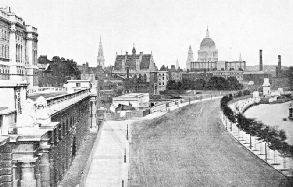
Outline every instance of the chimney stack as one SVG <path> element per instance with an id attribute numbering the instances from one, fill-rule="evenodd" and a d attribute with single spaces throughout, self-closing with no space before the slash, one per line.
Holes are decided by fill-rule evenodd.
<path id="1" fill-rule="evenodd" d="M 127 67 L 127 79 L 129 79 L 129 67 Z"/>
<path id="2" fill-rule="evenodd" d="M 260 58 L 259 71 L 263 71 L 263 67 L 262 56 L 262 50 L 260 50 L 259 53 L 260 53 L 260 57 L 258 58 Z"/>
<path id="3" fill-rule="evenodd" d="M 278 55 L 278 70 L 281 70 L 281 55 Z"/>

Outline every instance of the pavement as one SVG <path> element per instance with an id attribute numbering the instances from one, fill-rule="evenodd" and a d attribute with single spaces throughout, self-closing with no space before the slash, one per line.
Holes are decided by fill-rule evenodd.
<path id="1" fill-rule="evenodd" d="M 142 118 L 138 118 L 129 120 L 119 121 L 105 121 L 102 127 L 100 136 L 98 142 L 97 146 L 93 154 L 93 156 L 89 171 L 86 177 L 85 182 L 85 187 L 105 187 L 128 186 L 129 159 L 129 143 L 131 143 L 131 131 L 133 124 L 154 119 L 162 116 L 168 112 L 157 112 L 148 115 Z M 181 103 L 179 108 L 189 105 L 188 101 L 187 103 Z M 170 108 L 171 111 L 178 109 L 176 105 Z M 189 102 L 193 104 L 201 101 L 200 100 L 196 100 Z M 209 100 L 212 98 L 207 98 L 202 100 L 203 101 Z M 127 137 L 127 128 L 128 130 L 128 140 Z"/>
<path id="2" fill-rule="evenodd" d="M 289 179 L 261 160 L 248 150 L 227 132 L 221 121 L 220 100 L 202 102 L 170 112 L 160 118 L 143 122 L 133 124 L 131 128 L 132 140 L 130 147 L 130 155 L 129 186 L 133 187 L 148 186 L 152 187 L 159 186 L 173 186 L 177 187 L 194 186 L 219 186 L 228 187 L 232 186 L 249 187 L 262 187 L 293 186 Z"/>

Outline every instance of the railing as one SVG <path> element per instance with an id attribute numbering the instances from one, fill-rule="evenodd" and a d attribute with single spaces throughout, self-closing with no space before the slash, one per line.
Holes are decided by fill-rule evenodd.
<path id="1" fill-rule="evenodd" d="M 150 109 L 150 113 L 159 112 L 157 111 L 164 112 L 166 111 L 166 104 L 160 104 L 162 105 L 155 106 Z"/>
<path id="2" fill-rule="evenodd" d="M 73 93 L 59 96 L 53 97 L 47 99 L 47 105 L 50 111 L 50 113 L 51 115 L 69 106 L 74 104 L 79 101 L 89 96 L 90 94 L 90 89 L 85 89 Z"/>
<path id="3" fill-rule="evenodd" d="M 61 87 L 38 87 L 36 88 L 28 89 L 28 94 L 30 94 L 42 92 L 66 92 L 67 90 L 67 88 Z"/>

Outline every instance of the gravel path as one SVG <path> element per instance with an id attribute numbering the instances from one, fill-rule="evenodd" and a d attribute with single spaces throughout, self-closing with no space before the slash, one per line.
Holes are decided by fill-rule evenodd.
<path id="1" fill-rule="evenodd" d="M 220 104 L 219 100 L 215 100 L 194 104 L 169 113 L 157 119 L 151 120 L 144 122 L 133 124 L 131 128 L 132 134 L 132 141 L 130 145 L 130 163 L 129 186 L 137 187 L 135 186 L 159 187 L 170 186 L 174 187 L 193 186 L 221 186 L 225 187 L 230 186 L 256 187 L 269 186 L 292 186 L 286 178 L 247 150 L 228 134 L 221 123 L 219 117 L 220 113 Z"/>

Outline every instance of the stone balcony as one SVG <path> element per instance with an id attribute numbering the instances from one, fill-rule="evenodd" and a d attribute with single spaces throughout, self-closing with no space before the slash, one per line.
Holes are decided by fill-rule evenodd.
<path id="1" fill-rule="evenodd" d="M 69 94 L 63 95 L 50 98 L 47 99 L 47 105 L 50 111 L 50 113 L 51 115 L 68 107 L 74 104 L 91 95 L 90 90 L 91 89 L 85 89 Z"/>

